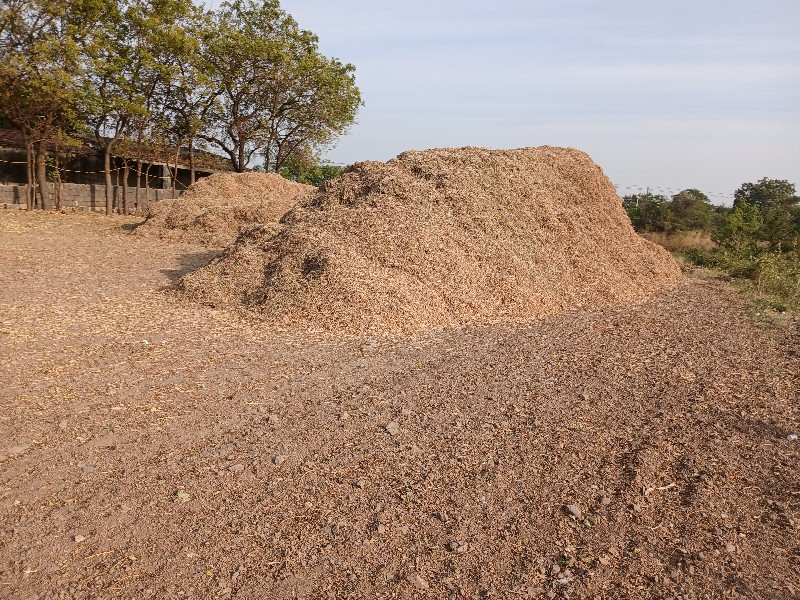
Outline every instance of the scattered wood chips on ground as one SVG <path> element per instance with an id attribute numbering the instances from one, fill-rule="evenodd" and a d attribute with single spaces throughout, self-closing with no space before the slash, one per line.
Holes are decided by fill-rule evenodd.
<path id="1" fill-rule="evenodd" d="M 0 598 L 27 599 L 308 599 L 349 598 L 790 599 L 800 594 L 800 445 L 792 436 L 800 427 L 800 332 L 789 314 L 773 316 L 773 324 L 753 320 L 752 309 L 725 283 L 692 275 L 638 303 L 573 310 L 530 322 L 433 329 L 410 335 L 349 336 L 275 330 L 256 318 L 191 302 L 169 291 L 174 281 L 215 254 L 202 247 L 127 234 L 135 218 L 0 211 L 0 455 Z"/>

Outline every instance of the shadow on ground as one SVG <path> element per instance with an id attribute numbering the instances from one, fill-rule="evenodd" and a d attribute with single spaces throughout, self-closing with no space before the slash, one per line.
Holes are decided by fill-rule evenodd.
<path id="1" fill-rule="evenodd" d="M 133 223 L 127 223 L 120 226 L 121 230 L 127 233 L 132 233 L 146 222 L 146 220 L 142 220 L 141 222 Z"/>
<path id="2" fill-rule="evenodd" d="M 179 267 L 174 269 L 162 269 L 161 272 L 168 277 L 171 283 L 163 289 L 167 289 L 173 286 L 185 275 L 206 265 L 222 253 L 220 250 L 206 250 L 208 251 L 193 252 L 184 254 L 179 257 Z"/>

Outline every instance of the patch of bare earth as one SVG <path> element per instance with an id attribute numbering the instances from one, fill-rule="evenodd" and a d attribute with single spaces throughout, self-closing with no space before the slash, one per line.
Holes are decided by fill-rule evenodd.
<path id="1" fill-rule="evenodd" d="M 0 213 L 0 380 L 0 597 L 203 598 L 447 597 L 670 598 L 792 598 L 800 591 L 800 445 L 784 438 L 799 426 L 797 329 L 758 326 L 732 291 L 692 278 L 635 306 L 569 312 L 528 325 L 442 329 L 405 337 L 339 337 L 277 333 L 261 324 L 185 301 L 167 290 L 179 276 L 212 258 L 205 249 L 127 235 L 130 218 Z"/>

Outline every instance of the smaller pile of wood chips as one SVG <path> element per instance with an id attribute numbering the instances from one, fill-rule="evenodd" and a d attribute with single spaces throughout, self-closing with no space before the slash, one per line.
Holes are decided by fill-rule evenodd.
<path id="1" fill-rule="evenodd" d="M 573 149 L 546 147 L 499 151 L 471 147 L 407 152 L 386 163 L 368 162 L 354 164 L 284 216 L 277 227 L 251 227 L 215 261 L 180 280 L 186 295 L 208 305 L 242 307 L 256 311 L 272 326 L 355 333 L 374 332 L 397 333 L 433 327 L 505 321 L 526 321 L 575 308 L 635 302 L 680 279 L 680 268 L 665 250 L 637 236 L 613 187 L 600 168 L 584 153 Z"/>
<path id="2" fill-rule="evenodd" d="M 252 173 L 218 173 L 202 179 L 189 188 L 180 198 L 160 201 L 151 205 L 145 223 L 135 231 L 138 235 L 153 236 L 168 240 L 194 243 L 215 247 L 226 246 L 234 241 L 242 229 L 256 223 L 274 223 L 303 197 L 310 196 L 316 189 L 312 186 L 292 182 L 277 174 Z"/>

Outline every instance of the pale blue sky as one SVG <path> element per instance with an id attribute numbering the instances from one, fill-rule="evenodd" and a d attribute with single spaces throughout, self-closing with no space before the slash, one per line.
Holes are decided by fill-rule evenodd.
<path id="1" fill-rule="evenodd" d="M 767 177 L 788 179 L 800 187 L 800 0 L 616 0 L 454 1 L 283 0 L 283 6 L 305 28 L 318 33 L 322 52 L 354 64 L 365 102 L 356 125 L 327 156 L 338 164 L 367 159 L 386 160 L 407 149 L 472 145 L 502 148 L 542 145 L 574 146 L 589 153 L 615 183 L 676 190 L 691 187 L 728 197 L 741 183 Z"/>

